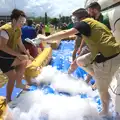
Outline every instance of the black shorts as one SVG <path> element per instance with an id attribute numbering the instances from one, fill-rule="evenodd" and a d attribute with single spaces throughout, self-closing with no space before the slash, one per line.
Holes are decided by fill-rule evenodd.
<path id="1" fill-rule="evenodd" d="M 16 58 L 16 56 L 11 55 L 7 53 L 0 50 L 0 69 L 1 69 L 3 73 L 5 73 L 11 70 L 15 69 L 15 67 L 13 66 L 11 66 L 14 61 Z"/>

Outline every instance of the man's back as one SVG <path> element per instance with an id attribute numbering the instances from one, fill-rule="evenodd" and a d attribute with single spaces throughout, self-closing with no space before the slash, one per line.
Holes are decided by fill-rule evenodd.
<path id="1" fill-rule="evenodd" d="M 31 26 L 23 26 L 22 29 L 22 40 L 24 41 L 26 38 L 33 39 L 36 37 L 36 32 L 35 28 L 34 28 Z"/>

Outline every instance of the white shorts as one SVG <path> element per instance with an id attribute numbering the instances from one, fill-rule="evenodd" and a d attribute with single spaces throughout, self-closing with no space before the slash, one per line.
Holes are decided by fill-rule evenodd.
<path id="1" fill-rule="evenodd" d="M 77 58 L 77 62 L 78 66 L 82 67 L 87 72 L 92 75 L 92 73 L 94 78 L 95 78 L 97 89 L 98 87 L 98 90 L 102 92 L 103 91 L 109 90 L 108 89 L 110 84 L 115 73 L 118 69 L 120 65 L 120 54 L 113 58 L 101 63 L 97 63 L 89 64 L 91 63 L 91 59 L 92 57 L 91 53 L 87 53 L 89 54 L 86 54 Z"/>

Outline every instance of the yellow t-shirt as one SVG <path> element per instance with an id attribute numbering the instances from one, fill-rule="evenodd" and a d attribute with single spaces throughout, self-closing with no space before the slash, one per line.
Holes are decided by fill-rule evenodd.
<path id="1" fill-rule="evenodd" d="M 110 30 L 103 24 L 91 18 L 87 18 L 83 20 L 81 21 L 83 21 L 90 25 L 91 29 L 91 35 L 88 37 L 87 37 L 83 35 L 82 35 L 91 52 L 92 54 L 92 59 L 93 61 L 98 53 L 102 53 L 104 57 L 109 57 L 118 53 L 120 53 L 120 43 L 117 43 L 114 36 L 112 34 Z"/>
<path id="2" fill-rule="evenodd" d="M 12 29 L 12 24 L 10 23 L 8 23 L 0 27 L 0 30 L 4 30 L 8 33 L 9 39 L 7 44 L 11 49 L 16 50 L 17 48 L 17 46 L 19 42 L 21 36 L 21 32 L 20 28 L 16 28 L 15 32 L 13 28 Z"/>

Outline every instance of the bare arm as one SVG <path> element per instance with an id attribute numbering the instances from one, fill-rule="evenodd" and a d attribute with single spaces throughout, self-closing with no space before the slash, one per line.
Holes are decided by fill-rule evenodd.
<path id="1" fill-rule="evenodd" d="M 77 54 L 80 54 L 84 43 L 83 37 L 82 40 L 77 52 Z"/>
<path id="2" fill-rule="evenodd" d="M 82 48 L 84 44 L 84 42 L 83 37 L 79 48 L 79 49 L 83 49 Z"/>
<path id="3" fill-rule="evenodd" d="M 34 59 L 29 53 L 26 49 L 23 43 L 22 42 L 21 38 L 18 39 L 20 39 L 18 45 L 21 51 L 22 52 L 26 54 L 29 58 L 29 59 L 33 60 Z"/>
<path id="4" fill-rule="evenodd" d="M 1 36 L 0 37 L 0 50 L 1 50 L 9 54 L 14 56 L 18 56 L 21 55 L 21 54 L 13 50 L 7 46 L 7 43 L 9 41 Z"/>
<path id="5" fill-rule="evenodd" d="M 75 28 L 71 28 L 73 29 L 65 30 L 61 31 L 47 37 L 43 36 L 37 36 L 42 40 L 48 41 L 51 40 L 59 40 L 70 36 L 78 33 L 78 32 Z"/>
<path id="6" fill-rule="evenodd" d="M 24 53 L 28 56 L 30 60 L 34 60 L 34 59 L 29 53 L 26 49 L 23 43 L 22 42 L 21 38 L 18 39 L 20 39 L 18 45 L 21 51 Z"/>
<path id="7" fill-rule="evenodd" d="M 18 45 L 21 51 L 22 52 L 26 54 L 27 54 L 27 51 L 23 43 L 22 42 L 21 37 L 18 39 L 20 39 Z"/>

